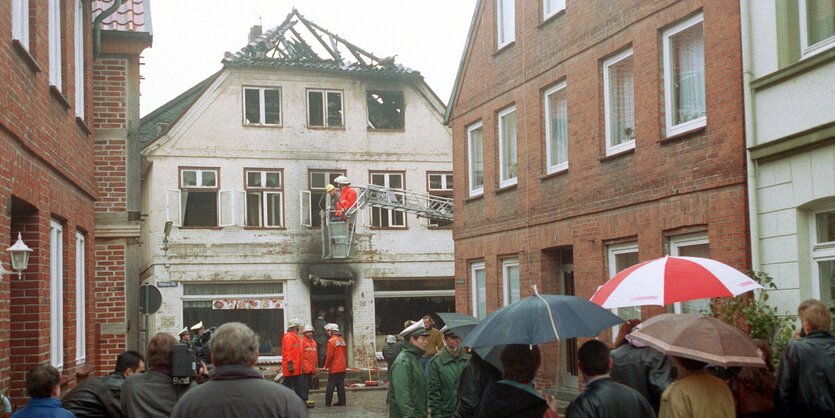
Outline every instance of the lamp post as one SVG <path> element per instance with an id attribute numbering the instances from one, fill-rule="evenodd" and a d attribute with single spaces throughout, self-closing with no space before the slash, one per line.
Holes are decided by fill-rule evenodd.
<path id="1" fill-rule="evenodd" d="M 25 270 L 28 266 L 29 257 L 32 249 L 23 242 L 21 234 L 19 232 L 17 242 L 11 247 L 7 248 L 7 252 L 9 252 L 11 259 L 12 269 L 18 272 L 19 279 L 22 279 L 22 271 Z"/>

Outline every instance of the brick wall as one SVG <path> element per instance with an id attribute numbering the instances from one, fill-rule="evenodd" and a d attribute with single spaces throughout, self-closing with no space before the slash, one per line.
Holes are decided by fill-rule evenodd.
<path id="1" fill-rule="evenodd" d="M 93 101 L 94 105 L 93 118 L 94 128 L 115 129 L 127 127 L 127 60 L 121 59 L 109 58 L 96 60 L 93 70 Z"/>
<path id="2" fill-rule="evenodd" d="M 707 232 L 710 256 L 743 270 L 749 268 L 742 101 L 738 3 L 718 1 L 682 1 L 644 2 L 627 0 L 591 4 L 568 0 L 566 11 L 542 23 L 541 2 L 516 2 L 516 43 L 496 52 L 495 2 L 482 2 L 474 30 L 475 38 L 467 52 L 450 118 L 453 135 L 454 174 L 459 181 L 455 193 L 456 221 L 454 226 L 456 277 L 468 279 L 456 287 L 456 303 L 458 312 L 471 312 L 470 262 L 483 260 L 486 264 L 489 311 L 498 308 L 502 303 L 501 257 L 519 257 L 522 295 L 529 295 L 531 283 L 551 293 L 561 291 L 550 251 L 572 248 L 575 294 L 587 298 L 608 278 L 607 245 L 627 241 L 637 241 L 641 261 L 663 256 L 667 237 L 693 232 Z M 663 29 L 700 11 L 704 13 L 707 127 L 671 139 L 665 136 L 662 72 L 661 35 Z M 603 95 L 602 60 L 630 46 L 633 50 L 636 149 L 614 156 L 606 156 Z M 569 170 L 546 176 L 545 161 L 543 91 L 561 80 L 567 82 L 569 150 Z M 512 104 L 517 107 L 518 185 L 499 191 L 497 112 Z M 468 198 L 467 126 L 479 120 L 484 124 L 484 195 Z M 546 380 L 555 382 L 556 347 L 546 348 Z M 658 311 L 644 308 L 644 316 Z"/>
<path id="3" fill-rule="evenodd" d="M 96 213 L 115 212 L 126 212 L 127 204 L 126 155 L 127 151 L 127 140 L 119 138 L 95 140 L 95 178 L 100 198 L 95 202 Z"/>
<path id="4" fill-rule="evenodd" d="M 93 287 L 93 294 L 98 306 L 94 314 L 96 326 L 106 330 L 105 324 L 111 323 L 116 324 L 126 322 L 125 307 L 125 242 L 109 240 L 105 243 L 97 243 L 95 247 L 95 283 Z M 100 357 L 98 366 L 99 370 L 112 370 L 115 366 L 116 355 L 126 350 L 124 333 L 108 333 L 101 331 L 98 336 L 99 342 Z"/>

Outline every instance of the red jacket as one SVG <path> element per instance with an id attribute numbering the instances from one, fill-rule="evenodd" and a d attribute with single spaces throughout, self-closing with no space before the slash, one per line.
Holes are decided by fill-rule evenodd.
<path id="1" fill-rule="evenodd" d="M 339 200 L 336 207 L 336 216 L 341 216 L 349 209 L 353 206 L 357 199 L 357 195 L 356 190 L 351 187 L 350 185 L 346 185 L 340 189 Z"/>
<path id="2" fill-rule="evenodd" d="M 316 371 L 316 366 L 318 361 L 317 344 L 312 338 L 306 336 L 301 338 L 302 358 L 302 374 L 314 374 Z"/>
<path id="3" fill-rule="evenodd" d="M 346 344 L 344 340 L 340 335 L 334 334 L 329 338 L 327 345 L 327 353 L 324 367 L 328 369 L 328 374 L 344 373 L 346 370 L 347 359 L 346 361 Z"/>
<path id="4" fill-rule="evenodd" d="M 301 365 L 302 354 L 299 337 L 296 332 L 289 331 L 284 334 L 282 341 L 282 372 L 284 376 L 296 376 L 301 374 L 302 364 Z M 290 365 L 292 361 L 292 368 Z"/>

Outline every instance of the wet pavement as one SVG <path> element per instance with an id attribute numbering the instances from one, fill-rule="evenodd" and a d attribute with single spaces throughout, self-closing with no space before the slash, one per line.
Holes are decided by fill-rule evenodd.
<path id="1" fill-rule="evenodd" d="M 386 403 L 386 388 L 375 388 L 373 389 L 350 389 L 346 390 L 347 406 L 337 406 L 325 407 L 325 390 L 315 390 L 310 392 L 309 399 L 314 400 L 316 404 L 315 408 L 309 409 L 309 417 L 316 417 L 384 417 L 388 417 L 388 409 Z M 337 396 L 335 392 L 333 402 L 337 401 Z"/>

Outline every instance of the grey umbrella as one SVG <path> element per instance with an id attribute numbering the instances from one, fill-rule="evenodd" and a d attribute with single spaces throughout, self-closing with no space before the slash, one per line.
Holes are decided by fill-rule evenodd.
<path id="1" fill-rule="evenodd" d="M 479 323 L 479 319 L 469 315 L 457 313 L 443 312 L 438 312 L 437 314 L 444 322 L 446 328 L 451 330 L 458 336 L 463 339 L 467 336 L 470 331 Z"/>

